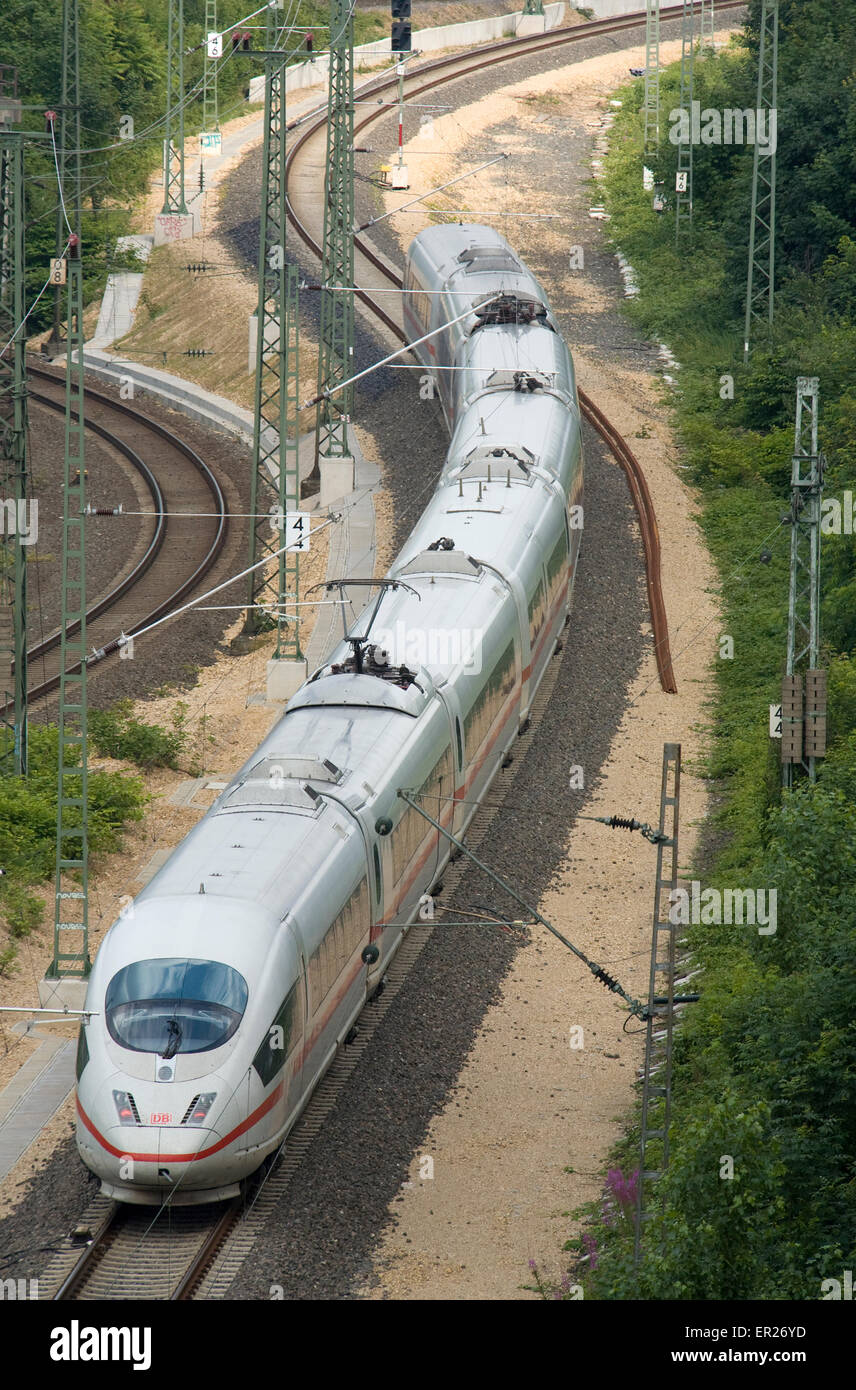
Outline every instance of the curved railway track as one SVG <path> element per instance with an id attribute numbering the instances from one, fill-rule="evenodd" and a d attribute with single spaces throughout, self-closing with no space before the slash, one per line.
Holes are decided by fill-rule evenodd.
<path id="1" fill-rule="evenodd" d="M 191 593 L 212 568 L 225 543 L 228 528 L 226 500 L 216 475 L 200 456 L 169 429 L 122 402 L 87 387 L 85 394 L 85 426 L 125 458 L 142 481 L 152 502 L 152 529 L 142 557 L 110 590 L 87 609 L 88 669 L 119 651 L 118 632 L 130 636 L 166 614 Z M 61 633 L 58 629 L 27 650 L 28 667 L 41 666 L 41 681 L 30 686 L 28 698 L 32 704 L 59 688 Z M 40 381 L 42 390 L 29 392 L 29 400 L 56 413 L 65 412 L 64 377 L 28 364 L 28 379 Z M 67 631 L 74 633 L 80 628 L 76 622 Z M 182 512 L 197 514 L 181 517 Z"/>
<path id="2" fill-rule="evenodd" d="M 667 617 L 662 593 L 659 533 L 653 503 L 641 465 L 622 436 L 590 398 L 579 391 L 581 413 L 601 437 L 626 474 L 639 522 L 645 557 L 647 590 L 657 668 L 663 691 L 674 694 L 677 688 L 671 659 Z M 645 13 L 597 21 L 526 38 L 506 40 L 480 48 L 476 53 L 460 54 L 426 63 L 405 79 L 405 98 L 412 102 L 444 84 L 486 67 L 583 41 L 588 38 L 631 30 L 645 23 Z M 297 207 L 303 189 L 295 192 L 296 175 L 300 158 L 306 158 L 313 169 L 324 166 L 312 146 L 323 142 L 326 125 L 326 106 L 304 116 L 287 128 L 304 127 L 286 156 L 286 184 L 288 219 L 298 236 L 320 261 L 322 252 L 317 230 L 321 200 L 308 198 L 306 210 Z M 401 275 L 363 236 L 354 236 L 357 284 L 402 288 Z M 407 341 L 402 325 L 372 298 L 371 289 L 359 289 L 356 296 L 399 342 Z M 360 87 L 361 99 L 397 91 L 397 75 L 378 78 Z M 384 103 L 354 123 L 355 136 L 377 121 L 393 103 Z M 661 10 L 661 21 L 681 17 L 680 5 Z M 720 11 L 744 8 L 744 0 L 721 0 Z"/>
<path id="3" fill-rule="evenodd" d="M 383 993 L 375 996 L 362 1015 L 356 1041 L 339 1053 L 246 1209 L 238 1199 L 224 1207 L 152 1208 L 125 1207 L 97 1196 L 84 1218 L 92 1236 L 83 1252 L 69 1237 L 43 1281 L 46 1296 L 57 1300 L 222 1298 L 265 1226 L 267 1218 L 281 1200 L 293 1176 L 435 928 L 433 920 L 414 922 L 391 966 Z M 664 691 L 675 691 L 659 571 L 659 537 L 652 501 L 642 469 L 626 442 L 600 409 L 580 391 L 581 412 L 601 436 L 625 472 L 642 532 L 657 665 Z M 406 84 L 406 94 L 411 98 L 475 69 L 601 33 L 621 32 L 644 23 L 644 15 L 589 23 L 567 31 L 491 45 L 472 55 L 437 60 L 416 71 Z M 523 758 L 549 701 L 558 675 L 558 663 L 544 678 L 516 750 Z M 287 155 L 286 178 L 293 174 L 297 156 L 325 128 L 325 110 L 302 118 L 307 127 Z M 363 261 L 388 283 L 401 289 L 401 276 L 361 237 L 354 244 Z M 468 835 L 471 848 L 477 851 L 495 816 L 503 794 L 477 810 Z M 310 250 L 320 257 L 320 245 L 288 195 L 288 219 Z M 406 341 L 401 325 L 372 299 L 370 291 L 357 292 L 370 311 L 400 341 Z M 448 865 L 444 878 L 446 894 L 454 891 L 469 862 L 461 857 Z M 396 88 L 397 78 L 378 79 L 360 90 L 374 93 Z M 355 133 L 379 118 L 376 110 L 355 125 Z M 721 0 L 720 10 L 741 8 L 744 0 Z M 680 16 L 680 7 L 661 11 L 664 19 Z"/>

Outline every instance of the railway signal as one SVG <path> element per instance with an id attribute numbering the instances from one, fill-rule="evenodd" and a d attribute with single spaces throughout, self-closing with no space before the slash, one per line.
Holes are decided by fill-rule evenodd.
<path id="1" fill-rule="evenodd" d="M 411 53 L 412 43 L 411 16 L 411 0 L 391 0 L 392 27 L 391 36 L 391 49 L 393 54 Z"/>

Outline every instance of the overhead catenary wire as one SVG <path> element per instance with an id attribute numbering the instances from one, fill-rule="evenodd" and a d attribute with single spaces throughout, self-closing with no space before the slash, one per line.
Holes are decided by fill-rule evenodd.
<path id="1" fill-rule="evenodd" d="M 482 861 L 460 840 L 422 808 L 411 790 L 399 787 L 397 795 L 414 809 L 464 854 L 468 856 L 500 889 L 511 897 L 565 946 L 589 969 L 596 979 L 612 992 L 617 993 L 627 1004 L 631 1013 L 642 1018 L 647 1017 L 647 1007 L 627 993 L 623 986 L 601 966 L 594 962 L 551 923 L 520 894 Z"/>

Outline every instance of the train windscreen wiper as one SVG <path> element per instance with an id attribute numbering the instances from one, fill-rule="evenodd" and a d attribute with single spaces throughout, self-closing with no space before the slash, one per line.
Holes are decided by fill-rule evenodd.
<path id="1" fill-rule="evenodd" d="M 167 1021 L 167 1031 L 169 1040 L 165 1049 L 161 1055 L 165 1060 L 170 1059 L 176 1055 L 180 1047 L 183 1035 L 180 1027 L 175 1016 Z"/>

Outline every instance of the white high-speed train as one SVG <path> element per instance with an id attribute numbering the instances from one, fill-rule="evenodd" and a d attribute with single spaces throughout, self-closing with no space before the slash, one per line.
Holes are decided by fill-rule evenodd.
<path id="1" fill-rule="evenodd" d="M 92 968 L 77 1063 L 77 1144 L 83 1160 L 114 1199 L 139 1203 L 189 1203 L 229 1197 L 281 1142 L 352 1027 L 448 859 L 449 842 L 397 793 L 407 788 L 442 826 L 460 836 L 514 742 L 566 622 L 580 536 L 582 477 L 579 413 L 572 362 L 539 284 L 495 231 L 476 225 L 442 225 L 418 234 L 408 252 L 402 303 L 410 342 L 459 318 L 415 349 L 436 382 L 453 438 L 438 486 L 387 578 L 400 584 L 383 588 L 333 655 L 296 693 L 271 733 L 105 938 Z"/>

